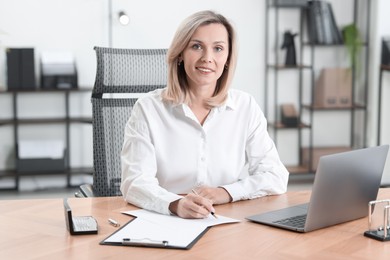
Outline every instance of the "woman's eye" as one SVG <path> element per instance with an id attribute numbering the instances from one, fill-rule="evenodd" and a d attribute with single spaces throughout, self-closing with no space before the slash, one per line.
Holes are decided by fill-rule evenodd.
<path id="1" fill-rule="evenodd" d="M 203 49 L 202 48 L 200 44 L 194 44 L 193 46 L 192 44 L 192 49 L 197 50 Z"/>
<path id="2" fill-rule="evenodd" d="M 220 52 L 224 49 L 223 48 L 218 46 L 216 48 L 215 46 L 215 50 L 218 52 Z"/>

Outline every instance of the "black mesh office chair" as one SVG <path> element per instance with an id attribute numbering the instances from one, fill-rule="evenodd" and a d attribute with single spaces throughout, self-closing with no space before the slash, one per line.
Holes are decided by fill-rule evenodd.
<path id="1" fill-rule="evenodd" d="M 145 93 L 156 89 L 165 87 L 167 78 L 166 49 L 117 49 L 111 48 L 95 47 L 97 58 L 97 69 L 95 83 L 92 93 L 92 99 L 93 157 L 94 168 L 93 181 L 92 185 L 85 184 L 80 186 L 80 192 L 76 192 L 76 197 L 120 196 L 121 168 L 120 155 L 124 137 L 124 131 L 125 125 L 131 113 L 132 108 L 137 99 L 136 93 Z"/>

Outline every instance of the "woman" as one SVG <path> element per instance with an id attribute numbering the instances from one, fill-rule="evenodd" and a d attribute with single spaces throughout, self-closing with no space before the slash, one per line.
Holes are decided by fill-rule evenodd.
<path id="1" fill-rule="evenodd" d="M 121 190 L 126 201 L 140 207 L 165 214 L 174 214 L 184 218 L 204 218 L 214 211 L 213 205 L 284 193 L 287 187 L 288 173 L 279 158 L 275 145 L 268 135 L 266 119 L 253 97 L 241 91 L 229 89 L 236 63 L 236 36 L 233 28 L 226 18 L 211 11 L 201 11 L 185 19 L 177 31 L 168 52 L 168 83 L 165 89 L 154 91 L 139 99 L 133 109 L 132 114 L 126 126 L 122 157 L 122 179 Z M 247 174 L 243 169 L 248 164 Z"/>

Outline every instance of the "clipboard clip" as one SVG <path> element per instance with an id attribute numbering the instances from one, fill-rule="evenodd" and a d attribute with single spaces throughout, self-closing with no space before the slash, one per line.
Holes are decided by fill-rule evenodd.
<path id="1" fill-rule="evenodd" d="M 135 239 L 125 238 L 122 241 L 122 245 L 131 246 L 136 246 L 155 247 L 167 247 L 168 245 L 168 241 L 164 240 L 162 241 L 156 240 L 152 240 L 148 238 L 139 239 Z"/>

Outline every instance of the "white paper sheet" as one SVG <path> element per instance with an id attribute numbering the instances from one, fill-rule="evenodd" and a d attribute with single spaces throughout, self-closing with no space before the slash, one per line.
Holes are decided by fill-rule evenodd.
<path id="1" fill-rule="evenodd" d="M 160 243 L 163 241 L 168 241 L 168 246 L 178 247 L 185 248 L 204 231 L 207 227 L 198 226 L 194 226 L 190 228 L 184 228 L 182 226 L 175 228 L 169 225 L 165 225 L 164 223 L 158 223 L 152 222 L 146 219 L 140 218 L 136 218 L 120 230 L 105 240 L 105 242 L 111 242 L 122 243 L 123 239 L 128 238 L 133 240 L 142 241 L 150 241 Z"/>
<path id="2" fill-rule="evenodd" d="M 183 225 L 184 227 L 197 225 L 205 228 L 221 224 L 239 222 L 239 220 L 226 217 L 225 216 L 217 215 L 217 218 L 216 218 L 210 214 L 207 218 L 201 219 L 185 219 L 175 216 L 165 215 L 150 211 L 142 209 L 137 210 L 129 211 L 122 212 L 122 213 L 142 218 L 147 219 L 152 222 L 157 223 L 163 223 L 166 225 L 171 225 L 175 227 L 178 225 Z"/>

